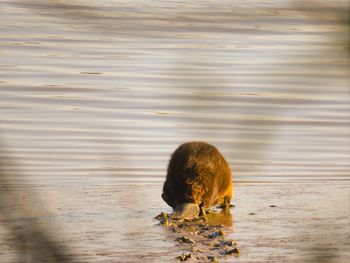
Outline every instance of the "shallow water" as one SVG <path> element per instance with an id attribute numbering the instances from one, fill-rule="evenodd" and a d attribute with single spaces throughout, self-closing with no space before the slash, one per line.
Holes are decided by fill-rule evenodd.
<path id="1" fill-rule="evenodd" d="M 235 1 L 122 1 L 21 1 L 0 0 L 0 161 L 0 257 L 8 262 L 32 262 L 24 251 L 37 251 L 45 257 L 45 253 L 23 237 L 37 228 L 50 240 L 74 260 L 81 262 L 168 262 L 189 249 L 176 243 L 174 233 L 159 225 L 154 216 L 169 209 L 160 198 L 161 188 L 170 154 L 182 142 L 196 140 L 208 141 L 218 147 L 228 161 L 234 174 L 236 208 L 232 209 L 225 232 L 237 241 L 242 254 L 238 257 L 219 258 L 223 262 L 305 262 L 308 258 L 319 263 L 320 257 L 339 262 L 349 262 L 349 211 L 350 123 L 348 15 L 349 5 L 346 1 L 251 1 L 247 2 Z M 23 259 L 17 251 L 24 252 Z"/>

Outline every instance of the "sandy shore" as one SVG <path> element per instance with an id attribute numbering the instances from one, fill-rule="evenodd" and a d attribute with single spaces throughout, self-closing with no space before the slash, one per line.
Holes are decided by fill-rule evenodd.
<path id="1" fill-rule="evenodd" d="M 2 194 L 6 192 L 17 191 L 18 200 L 7 200 L 3 205 L 17 218 L 3 218 L 0 222 L 0 255 L 3 262 L 22 262 L 21 260 L 30 258 L 31 248 L 35 247 L 30 240 L 26 240 L 22 253 L 18 254 L 19 248 L 13 232 L 10 231 L 15 223 L 17 231 L 28 231 L 25 226 L 35 226 L 47 233 L 73 262 L 177 262 L 176 256 L 191 252 L 191 246 L 176 241 L 178 234 L 163 226 L 154 217 L 161 212 L 172 212 L 160 198 L 161 185 L 127 185 L 102 183 L 95 180 L 94 182 L 75 184 L 12 185 L 1 189 Z M 349 196 L 350 183 L 313 184 L 307 183 L 279 183 L 267 184 L 243 183 L 236 187 L 235 208 L 231 209 L 230 215 L 223 217 L 225 226 L 223 230 L 226 238 L 237 242 L 237 246 L 241 252 L 238 256 L 225 256 L 209 249 L 203 252 L 194 252 L 194 256 L 214 255 L 222 262 L 318 262 L 322 259 L 330 260 L 325 262 L 346 262 L 350 260 Z"/>

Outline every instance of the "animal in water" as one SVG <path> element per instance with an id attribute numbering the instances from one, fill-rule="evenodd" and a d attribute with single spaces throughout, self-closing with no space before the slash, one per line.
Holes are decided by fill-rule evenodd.
<path id="1" fill-rule="evenodd" d="M 183 204 L 197 204 L 203 214 L 213 206 L 218 205 L 224 207 L 229 207 L 232 197 L 233 199 L 232 174 L 229 165 L 223 156 L 216 147 L 204 142 L 188 142 L 179 146 L 172 155 L 168 165 L 166 180 L 163 186 L 163 190 L 162 197 L 164 201 L 176 211 L 178 206 L 183 208 Z"/>

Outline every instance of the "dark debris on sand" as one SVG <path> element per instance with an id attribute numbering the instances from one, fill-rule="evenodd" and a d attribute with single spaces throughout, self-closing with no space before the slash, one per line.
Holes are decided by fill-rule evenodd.
<path id="1" fill-rule="evenodd" d="M 191 238 L 185 237 L 186 236 L 182 236 L 178 238 L 175 240 L 181 243 L 192 243 L 192 244 L 196 242 Z"/>
<path id="2" fill-rule="evenodd" d="M 176 235 L 175 241 L 181 246 L 182 246 L 189 251 L 175 258 L 178 259 L 176 260 L 190 262 L 218 262 L 228 256 L 239 256 L 240 252 L 236 241 L 225 238 L 225 226 L 221 224 L 215 225 L 209 225 L 206 215 L 191 219 L 175 219 L 166 213 L 162 213 L 154 218 L 159 220 L 161 225 L 173 231 Z"/>

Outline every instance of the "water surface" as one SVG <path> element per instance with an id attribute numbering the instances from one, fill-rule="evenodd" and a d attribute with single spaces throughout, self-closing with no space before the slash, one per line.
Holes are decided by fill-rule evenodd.
<path id="1" fill-rule="evenodd" d="M 218 146 L 230 163 L 236 180 L 251 181 L 310 180 L 348 180 L 350 163 L 348 66 L 347 17 L 348 1 L 333 1 L 329 3 L 282 1 L 278 3 L 254 1 L 248 3 L 204 1 L 187 3 L 179 1 L 140 1 L 133 3 L 126 1 L 1 1 L 1 60 L 0 64 L 1 134 L 8 151 L 1 154 L 4 159 L 10 156 L 27 177 L 52 178 L 85 178 L 109 176 L 130 180 L 163 180 L 170 153 L 182 142 L 193 140 L 203 140 Z M 8 167 L 7 175 L 14 175 L 13 167 Z"/>

